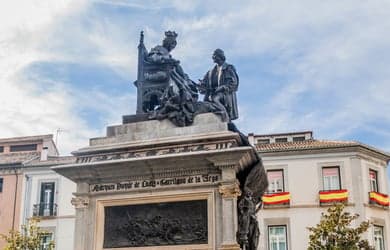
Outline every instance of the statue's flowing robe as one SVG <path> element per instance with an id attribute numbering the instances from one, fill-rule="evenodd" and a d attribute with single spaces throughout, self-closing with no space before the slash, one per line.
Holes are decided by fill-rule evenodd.
<path id="1" fill-rule="evenodd" d="M 146 59 L 148 63 L 159 65 L 169 65 L 169 67 L 161 67 L 161 75 L 168 75 L 169 84 L 164 93 L 161 100 L 161 106 L 157 108 L 157 112 L 156 119 L 163 119 L 167 118 L 169 119 L 178 126 L 186 126 L 192 124 L 195 114 L 195 107 L 198 97 L 197 90 L 194 84 L 184 72 L 179 63 L 179 61 L 174 59 L 166 48 L 162 46 L 155 46 L 149 53 Z"/>

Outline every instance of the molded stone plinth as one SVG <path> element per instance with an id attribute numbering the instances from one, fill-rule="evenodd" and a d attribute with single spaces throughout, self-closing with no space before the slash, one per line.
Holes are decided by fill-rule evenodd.
<path id="1" fill-rule="evenodd" d="M 117 215 L 106 218 L 114 218 L 110 227 L 105 227 L 105 213 L 110 206 L 120 206 L 124 209 L 146 204 L 151 208 L 155 208 L 154 203 L 166 204 L 172 202 L 188 201 L 191 205 L 200 200 L 207 202 L 207 217 L 204 213 L 203 218 L 207 218 L 207 243 L 204 239 L 191 245 L 181 244 L 174 236 L 175 223 L 181 218 L 164 223 L 165 218 L 147 218 L 154 226 L 173 227 L 168 233 L 168 246 L 154 246 L 126 247 L 120 249 L 155 250 L 196 250 L 203 249 L 240 250 L 239 246 L 236 242 L 237 220 L 237 197 L 240 193 L 236 173 L 245 169 L 256 161 L 254 148 L 247 146 L 241 146 L 240 136 L 236 133 L 229 131 L 226 123 L 220 121 L 219 117 L 213 114 L 203 114 L 197 116 L 193 125 L 188 127 L 176 127 L 169 121 L 144 121 L 109 127 L 106 137 L 91 139 L 90 146 L 78 150 L 72 153 L 77 157 L 76 163 L 52 167 L 53 170 L 77 183 L 77 191 L 73 200 L 76 210 L 75 250 L 108 250 L 112 248 L 104 248 L 105 236 L 114 234 L 105 232 L 105 228 L 114 228 L 128 224 L 118 223 Z M 141 217 L 132 221 L 130 216 L 125 216 L 130 227 L 143 223 Z M 197 234 L 206 231 L 201 228 Z M 122 245 L 134 245 L 126 242 Z M 194 221 L 201 219 L 195 216 Z"/>
<path id="2" fill-rule="evenodd" d="M 109 126 L 107 129 L 107 137 L 99 138 L 94 138 L 90 140 L 90 146 L 102 145 L 103 144 L 131 141 L 136 141 L 155 140 L 168 137 L 179 136 L 189 136 L 197 134 L 227 131 L 227 123 L 222 121 L 219 117 L 211 113 L 196 115 L 193 125 L 185 127 L 177 127 L 168 120 L 164 120 L 160 121 L 156 120 L 145 121 L 113 126 Z"/>

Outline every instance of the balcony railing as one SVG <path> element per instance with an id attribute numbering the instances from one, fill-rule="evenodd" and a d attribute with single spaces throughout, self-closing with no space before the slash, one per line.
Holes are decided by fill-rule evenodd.
<path id="1" fill-rule="evenodd" d="M 342 190 L 325 190 L 319 191 L 319 197 L 320 205 L 326 205 L 338 202 L 348 202 L 348 190 L 344 189 L 340 189 Z"/>
<path id="2" fill-rule="evenodd" d="M 53 203 L 38 203 L 40 204 L 35 204 L 33 207 L 33 216 L 45 217 L 56 216 L 57 214 L 57 204 Z"/>
<path id="3" fill-rule="evenodd" d="M 262 198 L 263 204 L 265 208 L 276 207 L 289 207 L 291 197 L 290 192 L 280 192 L 276 193 L 272 193 L 264 194 Z"/>
<path id="4" fill-rule="evenodd" d="M 369 195 L 369 203 L 375 205 L 377 205 L 385 207 L 389 207 L 389 197 L 388 195 L 373 191 L 372 191 L 368 193 Z"/>

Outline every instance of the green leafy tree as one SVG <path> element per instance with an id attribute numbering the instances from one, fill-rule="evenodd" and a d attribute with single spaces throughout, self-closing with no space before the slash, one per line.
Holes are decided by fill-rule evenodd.
<path id="1" fill-rule="evenodd" d="M 0 234 L 0 238 L 4 239 L 6 242 L 6 247 L 2 250 L 40 250 L 41 245 L 43 238 L 49 233 L 37 226 L 38 220 L 34 219 L 30 219 L 26 225 L 22 225 L 20 231 L 12 230 L 6 235 Z M 54 250 L 54 242 L 50 242 L 49 246 L 48 246 L 47 250 Z"/>
<path id="2" fill-rule="evenodd" d="M 358 218 L 359 214 L 352 214 L 344 211 L 345 204 L 338 203 L 328 209 L 327 213 L 323 213 L 319 224 L 314 227 L 309 227 L 310 234 L 309 238 L 310 240 L 308 250 L 358 250 L 362 249 L 369 250 L 373 250 L 374 248 L 370 246 L 367 240 L 361 239 L 361 235 L 368 230 L 370 223 L 365 221 L 355 228 L 350 227 L 351 222 Z"/>

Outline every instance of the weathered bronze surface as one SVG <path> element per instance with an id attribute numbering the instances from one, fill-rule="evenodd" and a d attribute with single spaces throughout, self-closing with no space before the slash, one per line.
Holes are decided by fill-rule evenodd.
<path id="1" fill-rule="evenodd" d="M 213 59 L 216 64 L 213 70 L 206 74 L 205 78 L 198 84 L 191 80 L 180 65 L 180 61 L 172 57 L 171 52 L 177 45 L 176 39 L 178 35 L 175 31 L 165 31 L 165 37 L 161 45 L 157 45 L 148 52 L 143 43 L 144 37 L 142 31 L 138 51 L 138 76 L 135 84 L 137 88 L 137 116 L 126 116 L 123 123 L 128 122 L 145 119 L 145 114 L 148 114 L 149 119 L 157 119 L 159 120 L 168 119 L 177 126 L 188 126 L 192 124 L 196 115 L 211 112 L 220 116 L 223 121 L 230 121 L 238 118 L 236 95 L 238 84 L 238 76 L 233 65 L 226 63 L 224 52 L 220 49 L 215 50 Z M 199 92 L 205 95 L 204 101 L 198 101 Z"/>
<path id="2" fill-rule="evenodd" d="M 241 198 L 238 203 L 238 215 L 239 229 L 237 234 L 237 238 L 240 245 L 242 249 L 249 250 L 257 250 L 258 243 L 260 234 L 259 227 L 256 216 L 256 204 L 253 199 L 251 191 L 247 190 L 245 194 Z"/>
<path id="3" fill-rule="evenodd" d="M 232 121 L 239 117 L 236 94 L 239 83 L 239 78 L 234 66 L 227 63 L 224 51 L 220 49 L 215 50 L 212 57 L 215 64 L 198 83 L 193 82 L 182 68 L 179 60 L 173 58 L 170 52 L 176 47 L 178 34 L 173 31 L 167 31 L 161 45 L 156 46 L 148 52 L 143 43 L 144 37 L 142 32 L 139 46 L 138 69 L 138 77 L 136 83 L 138 93 L 137 104 L 137 117 L 126 117 L 128 122 L 139 119 L 145 119 L 145 113 L 149 119 L 155 119 L 159 120 L 168 119 L 177 126 L 190 126 L 194 121 L 196 115 L 210 112 L 219 115 L 222 121 L 227 122 L 229 130 L 240 134 L 241 142 L 239 146 L 251 146 L 247 138 L 235 125 Z M 238 199 L 238 225 L 237 240 L 242 249 L 249 250 L 257 249 L 259 238 L 259 226 L 257 222 L 256 215 L 262 204 L 261 198 L 268 186 L 266 174 L 260 156 L 256 154 L 257 160 L 250 166 L 238 172 L 237 176 L 240 186 L 241 195 Z M 153 244 L 161 245 L 172 244 L 182 244 L 165 237 L 159 231 L 155 232 L 141 219 L 146 214 L 136 218 L 137 223 L 145 228 L 144 232 L 149 232 L 148 239 L 158 237 L 158 241 L 152 240 Z M 159 217 L 158 222 L 175 227 L 172 221 L 167 222 Z M 138 240 L 134 244 L 141 246 L 150 244 L 150 240 L 143 243 Z M 193 231 L 185 229 L 182 225 L 183 235 L 190 235 Z M 203 101 L 198 101 L 199 93 L 204 95 Z M 150 235 L 160 235 L 155 237 Z M 143 238 L 136 235 L 139 239 Z"/>
<path id="4" fill-rule="evenodd" d="M 136 247 L 149 246 L 179 245 L 198 244 L 208 244 L 208 227 L 207 200 L 195 200 L 193 201 L 167 202 L 144 204 L 116 206 L 111 206 L 105 207 L 104 248 Z"/>
<path id="5" fill-rule="evenodd" d="M 236 93 L 239 83 L 239 78 L 236 71 L 234 66 L 230 64 L 226 63 L 226 58 L 223 50 L 219 49 L 216 49 L 213 54 L 212 58 L 216 65 L 206 73 L 203 79 L 198 86 L 200 93 L 205 95 L 204 97 L 204 101 L 213 103 L 220 110 L 224 112 L 221 114 L 227 114 L 230 121 L 234 120 L 238 118 L 238 111 Z"/>

